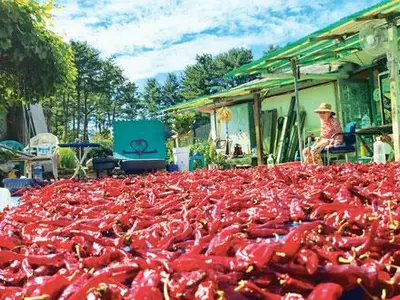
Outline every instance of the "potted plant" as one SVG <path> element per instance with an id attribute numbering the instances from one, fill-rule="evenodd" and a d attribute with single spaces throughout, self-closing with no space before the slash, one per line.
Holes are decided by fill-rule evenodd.
<path id="1" fill-rule="evenodd" d="M 220 152 L 218 153 L 217 154 L 215 160 L 215 164 L 217 165 L 220 170 L 224 169 L 226 161 L 226 159 L 224 155 Z"/>

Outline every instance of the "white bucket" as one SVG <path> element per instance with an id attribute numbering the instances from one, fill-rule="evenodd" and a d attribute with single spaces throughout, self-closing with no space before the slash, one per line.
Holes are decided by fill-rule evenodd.
<path id="1" fill-rule="evenodd" d="M 188 171 L 189 169 L 189 160 L 190 148 L 188 147 L 180 147 L 178 148 L 173 148 L 174 163 L 177 165 L 178 165 L 180 171 Z"/>
<path id="2" fill-rule="evenodd" d="M 6 207 L 11 205 L 11 196 L 9 190 L 6 188 L 0 188 L 0 211 L 1 211 Z"/>

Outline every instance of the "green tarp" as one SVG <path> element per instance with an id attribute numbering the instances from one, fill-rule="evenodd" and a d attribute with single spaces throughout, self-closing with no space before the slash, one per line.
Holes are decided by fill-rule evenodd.
<path id="1" fill-rule="evenodd" d="M 146 160 L 153 159 L 166 160 L 165 128 L 162 122 L 155 120 L 141 120 L 139 121 L 117 121 L 113 123 L 114 145 L 114 157 L 118 159 L 137 160 Z"/>
<path id="2" fill-rule="evenodd" d="M 336 60 L 342 56 L 346 56 L 360 50 L 360 46 L 358 34 L 359 30 L 368 26 L 387 22 L 383 20 L 355 21 L 356 18 L 383 13 L 399 12 L 400 8 L 400 0 L 393 0 L 391 1 L 384 1 L 366 9 L 344 18 L 337 22 L 323 29 L 317 31 L 303 38 L 265 56 L 251 63 L 247 64 L 235 69 L 227 74 L 227 76 L 236 76 L 244 74 L 253 74 L 262 72 L 271 73 L 282 68 L 290 67 L 290 61 L 286 60 L 276 60 L 280 58 L 296 57 L 300 65 L 307 65 Z M 336 35 L 344 37 L 343 41 L 336 39 L 331 39 L 321 40 L 321 37 L 334 36 Z"/>

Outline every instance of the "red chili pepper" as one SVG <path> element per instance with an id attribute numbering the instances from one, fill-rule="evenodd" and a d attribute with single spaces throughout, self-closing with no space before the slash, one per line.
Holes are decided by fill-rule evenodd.
<path id="1" fill-rule="evenodd" d="M 38 255 L 30 255 L 26 256 L 28 262 L 32 265 L 39 265 L 37 266 L 43 265 L 56 266 L 61 264 L 62 266 L 64 257 L 64 253 L 56 253 L 58 254 Z"/>
<path id="2" fill-rule="evenodd" d="M 217 287 L 216 283 L 214 281 L 208 280 L 209 281 L 204 281 L 199 284 L 197 290 L 195 294 L 195 300 L 212 300 L 216 299 L 214 297 L 215 291 Z"/>
<path id="3" fill-rule="evenodd" d="M 348 204 L 344 203 L 340 203 L 328 204 L 324 203 L 322 204 L 318 204 L 314 205 L 314 209 L 309 217 L 313 220 L 319 219 L 320 218 L 327 214 L 331 213 L 332 212 L 343 212 L 349 208 Z"/>
<path id="4" fill-rule="evenodd" d="M 280 283 L 286 291 L 295 291 L 302 292 L 302 293 L 306 292 L 306 293 L 312 290 L 313 290 L 314 286 L 312 283 L 302 279 L 292 277 L 287 274 L 277 274 L 280 280 Z"/>
<path id="5" fill-rule="evenodd" d="M 241 249 L 236 252 L 236 257 L 239 261 L 243 261 L 248 264 L 253 264 L 260 269 L 264 268 L 268 264 L 275 252 L 277 245 L 273 245 L 265 243 L 261 243 L 257 244 L 251 244 Z"/>
<path id="6" fill-rule="evenodd" d="M 366 237 L 360 237 L 358 236 L 354 237 L 344 236 L 339 232 L 335 232 L 333 235 L 328 237 L 332 241 L 332 245 L 343 250 L 349 250 L 355 247 L 357 247 L 361 245 L 366 241 Z"/>
<path id="7" fill-rule="evenodd" d="M 24 258 L 22 261 L 21 268 L 23 272 L 24 272 L 26 277 L 28 278 L 32 277 L 34 273 L 33 270 L 33 269 L 29 263 L 27 258 Z"/>
<path id="8" fill-rule="evenodd" d="M 376 234 L 378 227 L 378 221 L 376 220 L 372 225 L 366 237 L 366 239 L 364 243 L 360 246 L 356 248 L 355 249 L 357 255 L 359 256 L 365 253 L 370 249 L 374 242 L 375 237 L 376 239 Z"/>
<path id="9" fill-rule="evenodd" d="M 252 282 L 247 280 L 245 281 L 241 281 L 238 286 L 235 290 L 239 291 L 240 292 L 255 294 L 263 299 L 278 300 L 282 300 L 282 297 L 279 295 L 270 293 L 266 291 L 265 291 Z"/>
<path id="10" fill-rule="evenodd" d="M 311 293 L 307 298 L 307 300 L 318 300 L 322 299 L 327 300 L 337 300 L 341 297 L 343 293 L 343 289 L 340 285 L 333 283 L 321 283 L 316 286 Z"/>
<path id="11" fill-rule="evenodd" d="M 132 282 L 132 286 L 127 295 L 127 299 L 142 299 L 140 300 L 148 299 L 152 299 L 156 300 L 158 299 L 162 300 L 163 299 L 162 295 L 160 291 L 157 287 L 161 280 L 161 276 L 159 272 L 154 270 L 147 270 L 139 272 L 139 273 Z"/>
<path id="12" fill-rule="evenodd" d="M 376 287 L 377 273 L 372 272 L 370 273 L 365 272 L 364 268 L 349 264 L 345 265 L 327 265 L 322 268 L 318 269 L 317 275 L 321 278 L 341 285 L 344 290 L 348 290 L 357 286 L 360 279 L 363 283 L 365 287 Z"/>
<path id="13" fill-rule="evenodd" d="M 64 289 L 69 285 L 70 281 L 64 276 L 59 274 L 56 274 L 46 280 L 34 290 L 31 296 L 35 296 L 46 295 L 51 299 L 55 299 L 59 297 Z"/>
<path id="14" fill-rule="evenodd" d="M 328 262 L 335 265 L 339 264 L 341 259 L 339 258 L 347 259 L 347 257 L 345 257 L 347 252 L 341 251 L 334 251 L 333 249 L 329 250 L 324 247 L 325 248 L 315 248 L 315 250 L 320 258 L 327 261 Z"/>
<path id="15" fill-rule="evenodd" d="M 253 224 L 254 225 L 250 226 L 249 227 L 246 231 L 248 235 L 250 238 L 265 237 L 270 237 L 278 235 L 286 235 L 289 231 L 288 229 L 274 228 L 258 228 Z"/>
<path id="16" fill-rule="evenodd" d="M 26 279 L 26 277 L 25 273 L 21 270 L 20 270 L 16 273 L 6 270 L 0 270 L 0 280 L 1 280 L 9 284 L 14 286 L 18 286 L 20 283 Z"/>
<path id="17" fill-rule="evenodd" d="M 0 235 L 0 247 L 3 248 L 10 250 L 14 249 L 14 248 L 22 243 L 22 241 L 14 237 L 2 235 Z"/>
<path id="18" fill-rule="evenodd" d="M 178 298 L 183 297 L 184 293 L 190 289 L 195 289 L 198 285 L 206 276 L 206 272 L 202 271 L 194 271 L 190 272 L 185 272 L 175 273 L 169 278 L 168 283 L 168 293 L 171 298 Z"/>
<path id="19" fill-rule="evenodd" d="M 220 231 L 211 241 L 206 252 L 206 255 L 225 255 L 231 246 L 230 242 L 233 237 L 233 235 L 240 232 L 242 228 L 238 225 L 232 225 L 230 226 L 225 228 Z"/>
<path id="20" fill-rule="evenodd" d="M 306 249 L 302 249 L 298 254 L 298 259 L 300 263 L 306 266 L 307 270 L 310 275 L 314 274 L 317 270 L 319 262 L 318 256 L 317 255 L 314 251 Z"/>
<path id="21" fill-rule="evenodd" d="M 91 274 L 87 273 L 82 273 L 72 277 L 72 278 L 69 285 L 63 290 L 59 298 L 59 300 L 65 300 L 70 299 L 71 296 L 78 291 L 83 288 L 86 282 L 88 282 L 89 278 L 90 278 Z M 82 295 L 84 294 L 86 298 L 86 293 L 82 293 Z"/>
<path id="22" fill-rule="evenodd" d="M 23 256 L 23 255 L 7 250 L 0 250 L 0 264 L 11 262 L 15 260 L 22 260 Z"/>
<path id="23" fill-rule="evenodd" d="M 20 300 L 23 296 L 23 292 L 22 288 L 18 287 L 10 287 L 0 286 L 0 299 L 3 300 Z"/>
<path id="24" fill-rule="evenodd" d="M 315 222 L 304 224 L 292 229 L 289 233 L 283 240 L 281 245 L 277 246 L 276 252 L 283 253 L 284 257 L 288 258 L 289 257 L 293 257 L 299 250 L 305 236 L 308 232 L 313 230 L 316 231 L 320 225 L 320 222 Z"/>

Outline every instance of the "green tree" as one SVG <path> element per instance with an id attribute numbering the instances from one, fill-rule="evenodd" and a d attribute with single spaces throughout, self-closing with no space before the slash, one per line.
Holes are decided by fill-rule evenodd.
<path id="1" fill-rule="evenodd" d="M 175 74 L 171 73 L 169 73 L 163 85 L 162 91 L 163 93 L 163 99 L 162 108 L 163 108 L 183 102 L 185 99 L 182 97 L 181 92 L 182 87 L 179 79 Z"/>
<path id="2" fill-rule="evenodd" d="M 156 118 L 160 117 L 159 110 L 162 105 L 163 101 L 163 95 L 161 86 L 155 78 L 152 78 L 147 80 L 142 96 L 142 102 L 144 110 L 142 113 L 143 117 L 148 118 Z"/>
<path id="3" fill-rule="evenodd" d="M 205 95 L 213 94 L 220 91 L 246 82 L 250 80 L 250 77 L 246 76 L 235 79 L 231 78 L 225 78 L 224 75 L 233 69 L 247 63 L 251 62 L 252 58 L 252 54 L 251 50 L 243 48 L 233 48 L 227 52 L 219 54 L 214 59 L 211 54 L 196 55 L 196 64 L 187 66 L 184 72 L 182 80 L 182 95 L 185 99 L 189 99 Z"/>
<path id="4" fill-rule="evenodd" d="M 249 81 L 250 80 L 249 76 L 241 76 L 237 78 L 225 78 L 224 75 L 234 69 L 242 65 L 247 64 L 251 62 L 253 58 L 252 52 L 250 49 L 242 48 L 233 48 L 227 52 L 217 55 L 214 59 L 218 74 L 219 84 L 223 89 L 230 88 Z"/>
<path id="5" fill-rule="evenodd" d="M 2 97 L 0 104 L 0 109 L 6 109 L 24 98 L 31 101 L 37 101 L 43 97 L 52 95 L 58 90 L 73 84 L 76 74 L 73 58 L 73 53 L 69 45 L 53 32 L 48 29 L 51 19 L 52 2 L 41 4 L 33 0 L 18 0 L 12 1 L 0 0 L 0 93 Z"/>
<path id="6" fill-rule="evenodd" d="M 121 118 L 127 120 L 131 120 L 135 119 L 139 117 L 139 113 L 142 109 L 143 111 L 143 106 L 141 102 L 140 101 L 140 97 L 138 91 L 138 89 L 135 83 L 127 81 L 123 86 L 122 89 L 123 89 L 122 98 L 121 103 L 122 101 L 121 112 Z"/>
<path id="7" fill-rule="evenodd" d="M 267 50 L 264 51 L 264 55 L 267 55 L 280 49 L 281 47 L 277 45 L 271 44 L 269 45 L 268 46 Z"/>
<path id="8" fill-rule="evenodd" d="M 120 109 L 122 102 L 123 87 L 125 83 L 125 79 L 122 73 L 122 69 L 116 65 L 113 59 L 108 59 L 102 62 L 102 74 L 100 75 L 99 90 L 98 88 L 99 95 L 99 99 L 96 105 L 96 124 L 100 132 L 104 129 L 111 127 L 114 120 L 118 118 L 120 114 Z"/>
<path id="9" fill-rule="evenodd" d="M 76 114 L 76 131 L 77 135 L 81 134 L 81 126 L 83 127 L 82 134 L 84 140 L 88 140 L 88 126 L 91 115 L 94 111 L 99 98 L 96 94 L 101 89 L 103 70 L 103 65 L 100 59 L 100 52 L 96 49 L 88 45 L 87 42 L 72 41 L 71 43 L 75 56 L 75 63 L 78 71 L 76 83 L 76 103 L 77 107 Z"/>
<path id="10" fill-rule="evenodd" d="M 202 55 L 196 55 L 196 62 L 194 65 L 190 65 L 186 67 L 182 80 L 182 95 L 185 99 L 189 99 L 197 97 L 204 95 L 209 95 L 213 93 L 216 85 L 216 81 L 218 74 L 213 58 L 211 54 L 204 54 Z"/>

